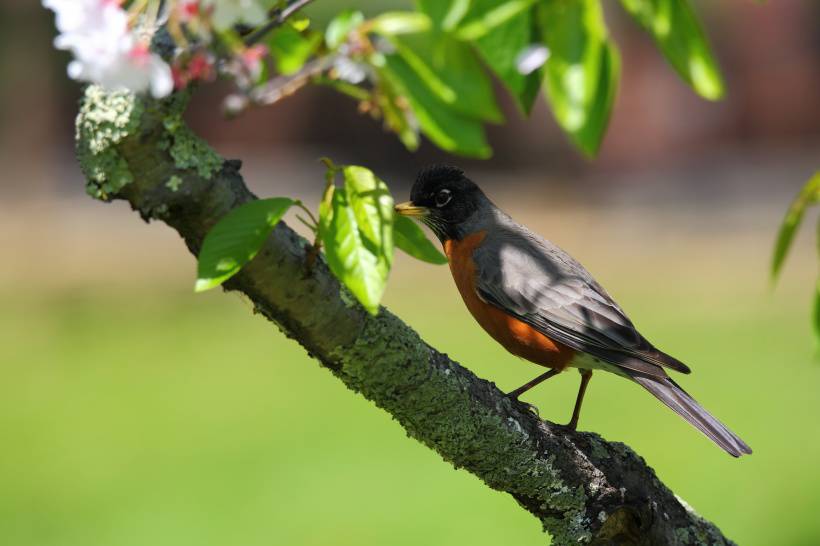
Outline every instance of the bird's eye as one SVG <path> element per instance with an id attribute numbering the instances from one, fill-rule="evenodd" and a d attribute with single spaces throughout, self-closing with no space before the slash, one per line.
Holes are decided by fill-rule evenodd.
<path id="1" fill-rule="evenodd" d="M 452 198 L 451 190 L 446 189 L 442 189 L 436 194 L 435 201 L 436 206 L 440 208 L 448 204 Z"/>

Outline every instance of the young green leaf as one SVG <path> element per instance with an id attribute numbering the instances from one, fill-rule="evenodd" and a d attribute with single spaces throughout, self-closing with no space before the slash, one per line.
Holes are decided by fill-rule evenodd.
<path id="1" fill-rule="evenodd" d="M 365 19 L 361 11 L 349 9 L 341 12 L 329 23 L 325 33 L 325 41 L 329 49 L 335 49 L 345 41 L 349 33 L 363 23 Z"/>
<path id="2" fill-rule="evenodd" d="M 287 21 L 294 29 L 300 32 L 305 30 L 310 27 L 311 22 L 309 18 L 300 12 L 297 12 L 289 17 Z"/>
<path id="3" fill-rule="evenodd" d="M 346 166 L 342 170 L 346 190 L 350 205 L 353 210 L 363 242 L 370 252 L 376 256 L 379 269 L 386 281 L 393 259 L 393 199 L 386 184 L 368 169 L 358 166 Z"/>
<path id="4" fill-rule="evenodd" d="M 692 8 L 687 0 L 621 0 L 621 4 L 646 31 L 651 34 L 667 59 L 683 79 L 690 84 L 697 93 L 708 100 L 717 100 L 724 95 L 724 86 L 718 65 L 712 53 L 704 32 Z"/>
<path id="5" fill-rule="evenodd" d="M 197 277 L 195 291 L 200 292 L 216 287 L 235 274 L 247 263 L 254 258 L 272 230 L 289 208 L 293 205 L 294 201 L 288 198 L 271 198 L 252 201 L 232 210 L 213 227 L 206 236 L 199 254 Z"/>
<path id="6" fill-rule="evenodd" d="M 394 230 L 393 234 L 394 238 L 395 246 L 411 256 L 420 260 L 433 264 L 439 265 L 447 263 L 447 258 L 439 251 L 435 247 L 425 235 L 419 226 L 409 218 L 402 216 L 395 216 L 393 226 Z"/>
<path id="7" fill-rule="evenodd" d="M 820 172 L 817 172 L 805 185 L 790 206 L 781 225 L 774 249 L 771 272 L 773 281 L 778 276 L 803 217 L 806 210 L 809 206 L 820 202 Z M 817 235 L 820 236 L 820 230 Z"/>
<path id="8" fill-rule="evenodd" d="M 333 191 L 329 205 L 320 207 L 320 236 L 325 249 L 325 254 L 329 267 L 334 274 L 352 293 L 371 314 L 377 314 L 380 300 L 386 284 L 386 277 L 379 266 L 377 257 L 367 247 L 363 240 L 354 210 L 344 187 L 338 187 Z"/>
<path id="9" fill-rule="evenodd" d="M 386 55 L 385 64 L 378 73 L 385 79 L 409 102 L 423 133 L 442 149 L 467 156 L 486 158 L 491 155 L 491 150 L 486 141 L 483 127 L 479 121 L 464 117 L 439 100 L 407 63 L 398 55 Z"/>
<path id="10" fill-rule="evenodd" d="M 579 0 L 571 2 L 553 2 L 539 7 L 539 23 L 546 45 L 550 51 L 550 56 L 545 65 L 547 97 L 557 121 L 584 153 L 591 157 L 597 152 L 608 123 L 619 77 L 619 58 L 613 44 L 609 43 L 599 0 Z"/>
<path id="11" fill-rule="evenodd" d="M 277 71 L 282 74 L 289 75 L 298 71 L 316 50 L 321 41 L 321 36 L 317 33 L 302 34 L 288 23 L 274 30 L 267 39 L 267 45 L 275 61 Z"/>
<path id="12" fill-rule="evenodd" d="M 370 25 L 371 30 L 383 35 L 396 35 L 423 32 L 430 30 L 431 26 L 431 21 L 429 17 L 423 13 L 394 11 L 395 12 L 386 12 L 379 15 L 371 20 Z"/>

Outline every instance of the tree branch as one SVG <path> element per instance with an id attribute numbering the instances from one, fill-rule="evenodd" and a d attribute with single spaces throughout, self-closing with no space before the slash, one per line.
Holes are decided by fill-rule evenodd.
<path id="1" fill-rule="evenodd" d="M 557 546 L 581 543 L 658 545 L 731 544 L 713 524 L 701 518 L 664 486 L 640 456 L 624 444 L 605 441 L 595 433 L 571 432 L 536 417 L 521 404 L 510 400 L 498 389 L 425 343 L 412 329 L 383 307 L 376 318 L 364 311 L 331 274 L 322 258 L 306 269 L 310 244 L 281 221 L 255 259 L 227 283 L 226 289 L 242 291 L 254 302 L 255 310 L 277 325 L 284 334 L 295 340 L 349 388 L 361 394 L 392 415 L 410 435 L 432 449 L 456 467 L 470 471 L 494 489 L 511 494 L 522 507 L 538 518 Z M 89 87 L 78 117 L 78 155 L 92 194 L 105 199 L 126 199 L 143 218 L 163 221 L 180 233 L 190 251 L 196 255 L 207 231 L 232 208 L 255 198 L 242 181 L 239 161 L 223 161 L 187 129 L 180 119 L 187 99 L 180 95 L 161 103 Z"/>

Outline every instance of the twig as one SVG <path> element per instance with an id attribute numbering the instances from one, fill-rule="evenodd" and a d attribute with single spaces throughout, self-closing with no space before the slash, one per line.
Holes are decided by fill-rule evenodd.
<path id="1" fill-rule="evenodd" d="M 293 94 L 310 82 L 312 77 L 322 72 L 330 66 L 331 62 L 331 57 L 321 57 L 312 60 L 305 64 L 301 70 L 295 74 L 290 76 L 279 76 L 252 90 L 249 95 L 252 102 L 259 105 L 270 105 L 284 98 Z"/>
<path id="2" fill-rule="evenodd" d="M 260 27 L 251 34 L 245 40 L 245 45 L 250 46 L 256 44 L 269 32 L 282 24 L 292 15 L 313 1 L 314 0 L 295 0 L 282 9 L 275 12 L 272 19 L 264 25 Z"/>

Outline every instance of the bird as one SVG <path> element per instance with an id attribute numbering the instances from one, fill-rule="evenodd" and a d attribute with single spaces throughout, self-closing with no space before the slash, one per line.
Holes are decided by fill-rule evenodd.
<path id="1" fill-rule="evenodd" d="M 456 286 L 467 308 L 481 327 L 510 353 L 549 369 L 507 395 L 515 400 L 537 385 L 563 371 L 574 368 L 580 372 L 581 380 L 571 419 L 565 427 L 576 430 L 584 397 L 593 371 L 606 371 L 636 382 L 732 456 L 739 457 L 753 452 L 747 444 L 708 412 L 669 376 L 667 370 L 688 374 L 692 371 L 686 364 L 654 347 L 638 330 L 622 309 L 580 263 L 558 247 L 517 222 L 493 203 L 477 185 L 460 168 L 447 165 L 434 165 L 420 171 L 411 189 L 410 201 L 395 205 L 395 213 L 415 219 L 428 226 L 442 244 Z"/>

